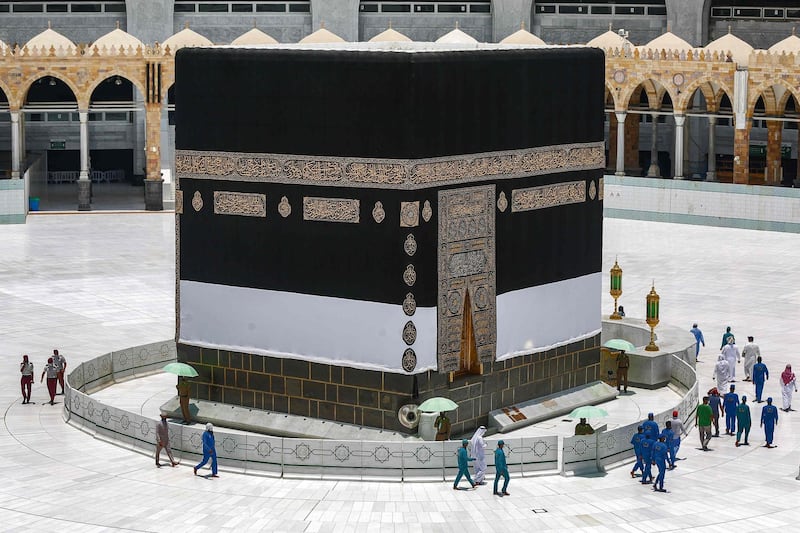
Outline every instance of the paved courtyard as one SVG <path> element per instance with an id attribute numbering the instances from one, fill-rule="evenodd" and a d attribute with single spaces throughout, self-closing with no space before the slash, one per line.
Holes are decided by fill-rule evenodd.
<path id="1" fill-rule="evenodd" d="M 668 494 L 657 494 L 630 479 L 628 464 L 593 477 L 538 476 L 512 479 L 509 498 L 493 498 L 490 486 L 473 491 L 453 491 L 449 483 L 388 483 L 269 478 L 221 472 L 219 480 L 194 477 L 189 466 L 155 469 L 152 459 L 94 438 L 62 422 L 60 405 L 46 405 L 46 388 L 35 381 L 32 405 L 21 405 L 17 367 L 23 353 L 30 354 L 39 375 L 48 354 L 57 346 L 72 365 L 115 349 L 171 338 L 174 326 L 174 216 L 167 213 L 109 214 L 31 215 L 26 225 L 0 226 L 0 363 L 7 370 L 0 375 L 0 406 L 4 412 L 0 433 L 0 530 L 39 531 L 129 530 L 136 531 L 217 531 L 223 529 L 282 531 L 523 531 L 554 530 L 617 531 L 770 531 L 794 526 L 800 519 L 800 482 L 795 480 L 800 460 L 800 413 L 781 414 L 774 450 L 763 449 L 763 433 L 755 426 L 749 447 L 734 448 L 731 438 L 712 439 L 712 452 L 700 452 L 695 428 L 681 449 L 679 467 L 667 475 Z M 603 272 L 607 272 L 617 256 L 624 272 L 622 303 L 630 317 L 643 317 L 645 296 L 653 281 L 662 298 L 662 322 L 688 329 L 696 320 L 708 339 L 698 367 L 702 391 L 712 387 L 711 374 L 724 326 L 731 325 L 739 340 L 754 334 L 772 374 L 765 391 L 780 405 L 779 374 L 788 361 L 800 371 L 800 357 L 794 348 L 800 288 L 795 280 L 800 258 L 800 235 L 609 219 L 605 220 Z M 102 392 L 154 416 L 167 382 L 131 401 L 122 385 Z M 751 396 L 752 387 L 739 381 L 739 392 Z M 613 305 L 606 291 L 603 312 Z"/>

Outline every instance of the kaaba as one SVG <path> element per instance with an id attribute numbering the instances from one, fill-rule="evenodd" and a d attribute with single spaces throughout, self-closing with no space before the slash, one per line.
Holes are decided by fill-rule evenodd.
<path id="1" fill-rule="evenodd" d="M 598 380 L 599 361 L 604 144 L 603 128 L 604 60 L 602 51 L 579 47 L 442 46 L 429 43 L 378 44 L 352 43 L 335 45 L 181 49 L 176 56 L 176 142 L 177 322 L 178 360 L 194 365 L 200 375 L 192 384 L 192 396 L 203 400 L 410 433 L 397 417 L 399 408 L 436 396 L 447 396 L 460 406 L 450 416 L 454 435 L 486 423 L 489 412 Z"/>

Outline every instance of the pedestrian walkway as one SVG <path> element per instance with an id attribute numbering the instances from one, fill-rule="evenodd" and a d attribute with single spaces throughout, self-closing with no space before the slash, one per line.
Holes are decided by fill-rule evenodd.
<path id="1" fill-rule="evenodd" d="M 448 483 L 393 483 L 281 479 L 225 473 L 213 480 L 193 476 L 190 466 L 155 469 L 152 459 L 97 439 L 62 422 L 61 405 L 45 405 L 46 387 L 35 381 L 32 405 L 22 405 L 17 369 L 22 353 L 29 353 L 39 375 L 48 354 L 58 347 L 71 365 L 117 349 L 171 337 L 174 329 L 174 215 L 144 214 L 33 216 L 26 225 L 4 226 L 0 233 L 0 365 L 0 405 L 4 414 L 0 434 L 0 525 L 0 529 L 27 531 L 96 531 L 114 528 L 126 531 L 243 530 L 288 531 L 530 531 L 534 530 L 637 531 L 766 531 L 795 526 L 800 515 L 800 482 L 795 480 L 800 460 L 800 413 L 781 413 L 773 450 L 762 449 L 763 433 L 755 426 L 749 447 L 734 448 L 731 436 L 711 439 L 712 452 L 699 452 L 696 430 L 682 446 L 677 470 L 667 473 L 667 494 L 658 494 L 630 479 L 627 466 L 591 477 L 512 477 L 507 498 L 492 497 L 490 488 L 455 492 Z M 702 390 L 708 390 L 722 332 L 729 324 L 739 339 L 754 334 L 772 374 L 764 392 L 779 402 L 778 375 L 787 362 L 800 369 L 793 333 L 799 317 L 794 271 L 800 262 L 800 235 L 610 219 L 605 224 L 603 272 L 608 272 L 616 256 L 624 271 L 622 303 L 630 317 L 643 317 L 645 296 L 653 280 L 661 298 L 662 322 L 687 328 L 696 320 L 708 340 L 698 367 Z M 117 399 L 155 415 L 161 392 Z M 613 307 L 606 282 L 603 304 L 606 314 Z M 738 391 L 750 396 L 752 385 L 739 382 Z M 730 508 L 713 502 L 736 502 Z M 124 390 L 111 387 L 104 394 Z"/>

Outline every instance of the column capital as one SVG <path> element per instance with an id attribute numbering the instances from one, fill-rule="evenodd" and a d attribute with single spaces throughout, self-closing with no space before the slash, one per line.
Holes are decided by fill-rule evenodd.
<path id="1" fill-rule="evenodd" d="M 711 125 L 715 125 L 717 122 L 717 117 L 712 115 L 708 117 L 709 123 Z"/>
<path id="2" fill-rule="evenodd" d="M 626 119 L 627 115 L 627 111 L 615 111 L 615 114 L 617 119 L 619 123 L 624 123 Z"/>
<path id="3" fill-rule="evenodd" d="M 675 121 L 676 125 L 682 127 L 684 124 L 686 119 L 686 115 L 680 114 L 674 114 L 673 117 Z"/>

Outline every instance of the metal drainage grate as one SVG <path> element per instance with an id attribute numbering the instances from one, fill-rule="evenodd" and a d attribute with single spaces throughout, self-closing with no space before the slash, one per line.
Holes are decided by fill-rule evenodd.
<path id="1" fill-rule="evenodd" d="M 546 513 L 549 512 L 545 509 L 539 508 L 540 509 L 535 508 L 531 510 L 533 511 L 533 512 L 538 514 L 542 513 Z"/>

